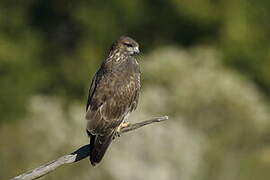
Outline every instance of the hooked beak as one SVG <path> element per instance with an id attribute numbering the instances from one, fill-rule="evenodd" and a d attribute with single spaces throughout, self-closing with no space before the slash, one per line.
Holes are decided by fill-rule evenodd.
<path id="1" fill-rule="evenodd" d="M 134 47 L 134 54 L 139 54 L 140 52 L 139 47 Z"/>

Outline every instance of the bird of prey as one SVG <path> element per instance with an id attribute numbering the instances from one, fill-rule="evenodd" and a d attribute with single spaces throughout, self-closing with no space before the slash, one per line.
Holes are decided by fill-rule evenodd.
<path id="1" fill-rule="evenodd" d="M 90 161 L 93 166 L 101 161 L 107 149 L 111 143 L 117 131 L 117 130 L 130 113 L 136 109 L 138 102 L 140 87 L 140 70 L 139 65 L 136 59 L 136 56 L 139 52 L 139 46 L 137 42 L 131 38 L 126 36 L 122 36 L 117 40 L 115 41 L 111 47 L 107 57 L 103 62 L 93 79 L 90 87 L 86 109 L 87 132 L 90 137 Z"/>

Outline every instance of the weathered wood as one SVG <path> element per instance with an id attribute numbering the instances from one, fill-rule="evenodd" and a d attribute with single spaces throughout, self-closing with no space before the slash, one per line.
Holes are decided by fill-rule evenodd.
<path id="1" fill-rule="evenodd" d="M 37 179 L 53 171 L 60 166 L 71 163 L 79 161 L 89 156 L 90 148 L 90 144 L 88 144 L 81 147 L 72 153 L 67 155 L 65 155 L 57 159 L 40 166 L 39 167 L 27 172 L 17 176 L 11 179 L 12 180 L 30 180 Z M 168 116 L 162 116 L 164 117 L 159 117 L 133 124 L 128 124 L 128 126 L 120 128 L 120 130 L 118 133 L 119 135 L 139 128 L 152 123 L 168 120 Z"/>

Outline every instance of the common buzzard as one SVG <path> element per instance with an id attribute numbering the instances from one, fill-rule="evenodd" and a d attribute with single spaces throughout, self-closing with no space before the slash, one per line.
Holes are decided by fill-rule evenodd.
<path id="1" fill-rule="evenodd" d="M 123 36 L 113 43 L 108 55 L 95 75 L 93 79 L 90 87 L 86 109 L 87 128 L 87 132 L 90 137 L 90 161 L 93 166 L 101 161 L 117 130 L 120 125 L 127 117 L 129 113 L 136 109 L 137 106 L 140 88 L 140 68 L 135 55 L 139 53 L 139 46 L 137 42 L 129 37 Z"/>

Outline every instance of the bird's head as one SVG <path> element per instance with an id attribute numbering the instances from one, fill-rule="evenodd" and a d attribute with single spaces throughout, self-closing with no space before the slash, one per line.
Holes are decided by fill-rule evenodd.
<path id="1" fill-rule="evenodd" d="M 125 36 L 122 36 L 114 43 L 112 48 L 114 49 L 118 49 L 119 51 L 123 53 L 127 53 L 129 55 L 135 55 L 140 53 L 139 49 L 139 45 L 136 41 L 129 37 Z"/>

